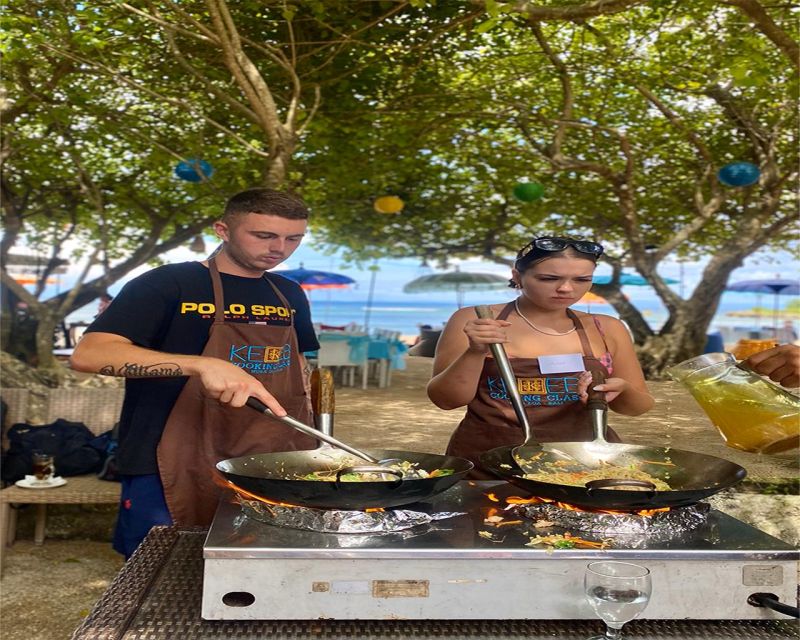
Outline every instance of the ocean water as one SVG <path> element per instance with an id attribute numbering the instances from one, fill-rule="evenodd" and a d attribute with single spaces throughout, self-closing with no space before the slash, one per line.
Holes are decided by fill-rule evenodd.
<path id="1" fill-rule="evenodd" d="M 426 295 L 422 296 L 400 294 L 396 297 L 376 300 L 368 305 L 365 293 L 363 299 L 355 299 L 352 292 L 347 291 L 349 299 L 339 290 L 314 290 L 309 297 L 313 322 L 334 326 L 354 324 L 374 330 L 378 329 L 399 332 L 403 335 L 418 336 L 420 325 L 427 324 L 439 329 L 457 309 L 456 296 L 451 292 L 444 292 L 439 296 Z M 727 327 L 753 331 L 773 326 L 772 313 L 766 313 L 759 318 L 727 316 L 729 312 L 746 311 L 756 306 L 771 309 L 773 304 L 772 296 L 736 293 L 724 295 L 717 313 L 709 328 L 712 331 Z M 639 288 L 627 288 L 626 293 L 654 330 L 659 329 L 667 319 L 667 313 L 662 303 L 652 293 L 647 294 Z M 500 292 L 473 292 L 465 295 L 464 305 L 489 304 L 513 300 L 515 293 L 509 290 Z M 75 312 L 67 319 L 68 323 L 81 322 L 90 323 L 97 311 L 97 304 L 93 303 Z M 618 316 L 612 306 L 605 304 L 577 304 L 572 307 L 580 311 Z M 783 307 L 792 297 L 783 295 L 779 299 L 779 308 Z M 800 322 L 795 320 L 795 330 L 800 329 Z M 783 321 L 779 318 L 777 326 L 782 327 Z"/>
<path id="2" fill-rule="evenodd" d="M 397 331 L 404 335 L 418 335 L 420 324 L 427 324 L 439 329 L 458 308 L 453 296 L 442 296 L 447 298 L 440 301 L 427 301 L 415 300 L 410 296 L 397 300 L 379 300 L 368 306 L 366 301 L 337 300 L 333 294 L 329 299 L 319 292 L 313 292 L 311 298 L 312 321 L 328 325 L 340 326 L 352 323 L 367 327 L 371 330 L 379 329 Z M 762 327 L 771 327 L 773 321 L 771 313 L 757 318 L 726 316 L 730 311 L 745 311 L 754 307 L 754 300 L 743 300 L 723 301 L 709 329 L 711 331 L 726 327 L 756 330 Z M 656 300 L 633 301 L 654 330 L 659 329 L 667 319 L 666 309 Z M 577 304 L 572 307 L 578 311 L 618 316 L 612 306 L 605 304 Z M 465 301 L 465 305 L 500 302 L 511 298 L 488 299 L 495 296 L 487 296 L 483 300 L 478 294 Z M 769 307 L 772 303 L 762 300 L 761 306 Z M 779 318 L 778 327 L 783 324 Z M 800 323 L 795 322 L 796 329 Z"/>

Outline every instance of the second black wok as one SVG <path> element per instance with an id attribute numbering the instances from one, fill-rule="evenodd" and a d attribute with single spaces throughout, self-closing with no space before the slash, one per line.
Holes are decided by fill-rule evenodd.
<path id="1" fill-rule="evenodd" d="M 511 446 L 501 447 L 485 452 L 480 458 L 481 464 L 492 473 L 535 496 L 588 508 L 629 511 L 689 505 L 736 484 L 746 476 L 746 470 L 735 463 L 713 456 L 667 448 L 614 443 L 601 446 L 597 452 L 592 450 L 593 442 L 541 443 L 541 452 L 531 464 L 539 472 L 551 473 L 559 468 L 552 463 L 566 464 L 565 471 L 570 468 L 590 470 L 601 469 L 603 462 L 624 467 L 631 466 L 667 483 L 672 490 L 601 488 L 576 486 L 546 482 L 526 478 L 514 459 Z"/>

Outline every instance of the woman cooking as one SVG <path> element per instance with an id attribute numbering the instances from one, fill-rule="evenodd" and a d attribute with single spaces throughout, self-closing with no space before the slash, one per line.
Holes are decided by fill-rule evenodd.
<path id="1" fill-rule="evenodd" d="M 597 262 L 604 248 L 596 242 L 551 236 L 537 237 L 518 252 L 509 285 L 521 293 L 515 301 L 491 306 L 495 319 L 478 319 L 473 308 L 460 309 L 449 319 L 441 336 L 434 361 L 433 377 L 426 388 L 430 398 L 439 408 L 452 409 L 466 405 L 468 411 L 451 438 L 446 452 L 475 462 L 474 480 L 494 477 L 479 467 L 479 454 L 496 447 L 523 443 L 524 437 L 494 360 L 489 356 L 491 343 L 503 343 L 510 359 L 522 400 L 537 441 L 589 441 L 593 437 L 589 410 L 585 406 L 593 372 L 600 372 L 606 382 L 593 388 L 604 392 L 611 409 L 627 415 L 639 415 L 651 409 L 654 401 L 649 392 L 628 331 L 620 321 L 608 316 L 587 314 L 569 309 L 590 289 Z M 607 440 L 619 442 L 618 436 L 609 430 Z"/>

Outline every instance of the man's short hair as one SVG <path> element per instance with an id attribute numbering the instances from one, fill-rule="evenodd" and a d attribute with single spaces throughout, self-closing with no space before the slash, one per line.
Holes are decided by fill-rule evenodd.
<path id="1" fill-rule="evenodd" d="M 232 218 L 245 214 L 252 213 L 272 215 L 290 219 L 308 219 L 309 211 L 302 199 L 295 195 L 285 192 L 267 188 L 253 188 L 235 194 L 227 201 L 223 215 L 223 220 L 230 222 Z"/>

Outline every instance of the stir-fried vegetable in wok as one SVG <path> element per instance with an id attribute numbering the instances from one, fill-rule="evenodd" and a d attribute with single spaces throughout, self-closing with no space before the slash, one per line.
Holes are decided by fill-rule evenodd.
<path id="1" fill-rule="evenodd" d="M 544 463 L 545 470 L 534 473 L 528 473 L 521 476 L 526 479 L 554 484 L 573 486 L 583 486 L 587 483 L 595 480 L 618 479 L 639 480 L 651 482 L 658 491 L 668 491 L 672 488 L 663 480 L 655 477 L 631 465 L 624 467 L 611 464 L 604 464 L 598 469 L 587 469 L 571 470 L 565 467 L 565 462 Z M 630 490 L 629 486 L 624 488 Z"/>
<path id="2" fill-rule="evenodd" d="M 328 481 L 332 482 L 337 480 L 337 473 L 339 482 L 372 482 L 389 480 L 394 481 L 396 477 L 374 471 L 361 472 L 357 471 L 348 472 L 339 474 L 340 469 L 333 469 L 329 470 L 320 470 L 296 477 L 300 480 L 317 481 Z M 404 480 L 409 480 L 434 478 L 452 475 L 455 469 L 448 469 L 440 468 L 429 471 L 419 468 L 419 464 L 408 461 L 400 461 L 395 463 L 383 465 L 387 468 L 402 472 Z"/>

